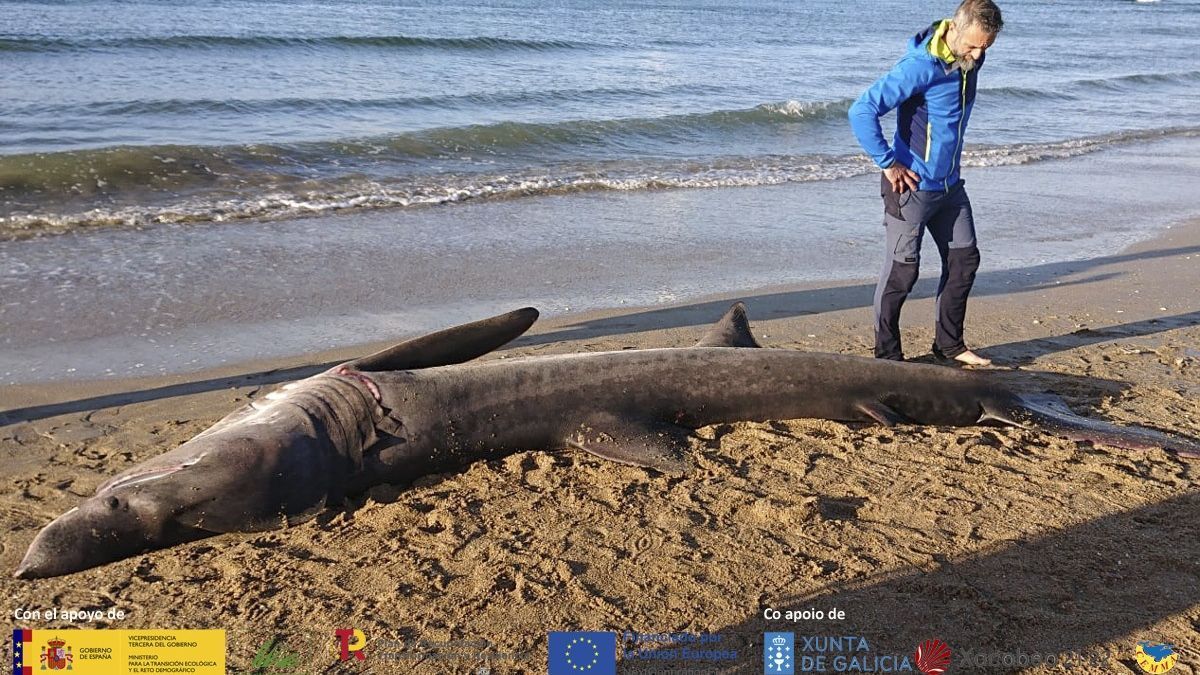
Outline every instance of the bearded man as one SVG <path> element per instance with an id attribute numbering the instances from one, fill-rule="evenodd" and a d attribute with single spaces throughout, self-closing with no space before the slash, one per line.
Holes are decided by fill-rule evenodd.
<path id="1" fill-rule="evenodd" d="M 1000 8 L 990 0 L 964 0 L 951 19 L 937 20 L 910 39 L 906 55 L 857 99 L 849 111 L 850 125 L 859 142 L 882 171 L 881 182 L 886 233 L 886 261 L 874 295 L 875 357 L 903 361 L 899 322 L 901 308 L 918 277 L 921 243 L 925 230 L 930 231 L 943 264 L 936 299 L 934 355 L 972 365 L 990 365 L 990 361 L 967 348 L 963 335 L 967 301 L 980 261 L 971 206 L 960 175 L 963 139 L 975 99 L 978 73 L 1003 24 Z M 896 132 L 890 145 L 882 132 L 879 118 L 896 108 Z"/>

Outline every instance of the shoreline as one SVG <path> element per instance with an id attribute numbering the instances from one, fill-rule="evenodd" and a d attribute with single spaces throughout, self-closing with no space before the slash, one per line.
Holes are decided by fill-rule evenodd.
<path id="1" fill-rule="evenodd" d="M 148 232 L 102 232 L 0 245 L 0 292 L 20 300 L 0 305 L 0 319 L 9 329 L 0 345 L 0 386 L 161 375 L 389 341 L 533 304 L 549 319 L 591 310 L 672 306 L 698 299 L 745 294 L 743 290 L 873 284 L 880 256 L 877 176 L 841 181 L 760 187 L 575 195 L 459 205 L 416 213 L 362 214 L 261 223 L 158 228 Z M 1184 139 L 1028 166 L 976 169 L 967 175 L 983 250 L 982 281 L 1018 268 L 1040 275 L 1059 261 L 1095 259 L 1164 230 L 1167 225 L 1198 214 L 1185 180 L 1192 168 L 1200 172 L 1200 139 Z M 925 276 L 937 275 L 937 262 L 926 255 Z"/>
<path id="2" fill-rule="evenodd" d="M 744 291 L 716 293 L 673 304 L 594 309 L 540 318 L 531 331 L 496 353 L 554 353 L 600 341 L 618 343 L 627 333 L 631 343 L 644 347 L 685 346 L 690 338 L 720 316 L 732 301 L 746 301 L 749 315 L 765 345 L 775 334 L 786 342 L 770 345 L 803 349 L 835 341 L 837 352 L 871 355 L 870 316 L 874 280 L 842 279 L 826 283 L 816 282 L 765 286 Z M 982 316 L 998 308 L 1011 315 L 1015 294 L 1041 294 L 1040 309 L 1030 320 L 1033 331 L 1027 340 L 1062 340 L 1068 337 L 1053 330 L 1075 333 L 1101 330 L 1118 337 L 1128 325 L 1160 323 L 1164 330 L 1200 322 L 1200 311 L 1173 312 L 1171 293 L 1143 296 L 1141 283 L 1124 300 L 1104 292 L 1103 303 L 1056 307 L 1056 292 L 1068 286 L 1137 275 L 1137 260 L 1166 260 L 1169 269 L 1185 269 L 1191 260 L 1200 269 L 1200 216 L 1170 225 L 1154 237 L 1131 244 L 1115 255 L 1094 259 L 1049 262 L 1029 269 L 981 271 L 971 297 L 967 334 L 974 349 L 999 357 L 1000 365 L 1019 356 L 1019 350 L 1003 341 L 1012 331 L 1031 332 L 1011 320 L 992 325 Z M 256 359 L 163 376 L 43 382 L 0 386 L 0 426 L 86 409 L 90 405 L 118 406 L 150 399 L 151 395 L 193 395 L 220 388 L 272 385 L 308 376 L 344 361 L 378 351 L 418 334 L 278 357 Z M 927 358 L 935 280 L 937 260 L 923 262 L 922 274 L 901 317 L 907 357 Z"/>
<path id="3" fill-rule="evenodd" d="M 520 169 L 511 168 L 496 174 L 481 172 L 440 184 L 438 175 L 394 176 L 393 181 L 372 179 L 356 184 L 349 178 L 326 177 L 332 182 L 327 193 L 315 197 L 307 187 L 287 187 L 287 176 L 273 176 L 278 185 L 261 195 L 249 194 L 209 204 L 196 200 L 172 201 L 172 196 L 147 189 L 140 193 L 114 195 L 109 204 L 81 205 L 67 212 L 4 212 L 0 217 L 0 243 L 99 231 L 145 231 L 171 225 L 272 222 L 306 218 L 341 217 L 374 210 L 415 209 L 504 200 L 591 193 L 739 187 L 766 187 L 808 182 L 825 183 L 878 173 L 868 157 L 847 146 L 843 152 L 755 157 L 719 157 L 709 160 L 721 169 L 689 172 L 669 162 L 651 163 L 634 171 L 617 159 L 559 169 L 563 172 L 522 174 Z M 1113 131 L 1063 139 L 964 147 L 963 167 L 971 170 L 1015 166 L 1075 158 L 1141 144 L 1200 137 L 1200 127 L 1169 126 L 1157 128 Z M 152 155 L 158 163 L 165 146 L 123 146 L 62 151 L 71 154 L 123 153 L 139 160 Z M 207 156 L 235 174 L 236 170 L 219 152 L 243 146 L 185 147 L 186 162 Z M 786 120 L 789 107 L 803 108 L 803 104 L 791 100 L 732 111 L 735 116 L 774 111 Z M 851 99 L 815 104 L 822 109 L 835 112 L 830 118 L 844 118 Z M 27 159 L 40 153 L 0 154 L 0 162 Z M 71 203 L 75 196 L 67 192 L 48 197 L 52 201 Z M 312 151 L 293 161 L 314 161 Z M 37 192 L 54 192 L 58 185 L 44 187 Z"/>

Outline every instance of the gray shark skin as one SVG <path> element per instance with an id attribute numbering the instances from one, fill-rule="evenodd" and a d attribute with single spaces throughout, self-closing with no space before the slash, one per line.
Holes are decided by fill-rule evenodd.
<path id="1" fill-rule="evenodd" d="M 688 433 L 698 427 L 723 422 L 818 418 L 849 422 L 908 423 L 954 426 L 991 424 L 1039 427 L 1058 435 L 1130 449 L 1162 448 L 1187 458 L 1200 458 L 1200 442 L 1146 429 L 1075 416 L 1056 396 L 1023 396 L 999 386 L 985 373 L 853 356 L 761 348 L 753 337 L 740 302 L 694 347 L 539 356 L 468 362 L 516 338 L 531 326 L 538 312 L 529 308 L 419 338 L 284 387 L 234 413 L 182 445 L 113 477 L 80 505 L 51 522 L 34 539 L 15 576 L 35 578 L 67 574 L 155 549 L 219 533 L 261 531 L 298 523 L 375 484 L 404 484 L 422 475 L 524 450 L 575 447 L 611 460 L 673 474 L 685 473 Z"/>

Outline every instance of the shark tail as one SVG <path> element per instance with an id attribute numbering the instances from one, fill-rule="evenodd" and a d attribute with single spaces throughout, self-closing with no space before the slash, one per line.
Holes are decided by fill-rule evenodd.
<path id="1" fill-rule="evenodd" d="M 1038 427 L 1052 434 L 1069 439 L 1134 450 L 1161 448 L 1182 458 L 1200 459 L 1200 441 L 1139 426 L 1122 426 L 1109 422 L 1075 414 L 1060 397 L 1052 394 L 1020 394 L 1006 405 L 996 407 L 998 411 L 987 405 L 981 421 L 993 421 L 1023 427 Z"/>

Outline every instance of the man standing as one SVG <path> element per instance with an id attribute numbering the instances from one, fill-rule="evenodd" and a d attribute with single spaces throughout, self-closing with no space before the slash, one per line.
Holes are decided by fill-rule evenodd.
<path id="1" fill-rule="evenodd" d="M 850 124 L 860 144 L 883 171 L 881 181 L 888 256 L 874 296 L 875 332 L 875 357 L 902 360 L 899 318 L 901 307 L 917 279 L 922 237 L 927 228 L 932 235 L 943 264 L 936 302 L 935 355 L 973 365 L 990 365 L 990 361 L 967 349 L 963 337 L 966 303 L 980 262 L 970 202 L 959 176 L 964 135 L 975 98 L 978 71 L 1003 24 L 1000 10 L 992 0 L 964 0 L 951 19 L 938 20 L 911 39 L 906 55 L 859 97 L 849 110 Z M 882 134 L 879 118 L 897 107 L 897 127 L 891 146 Z"/>

